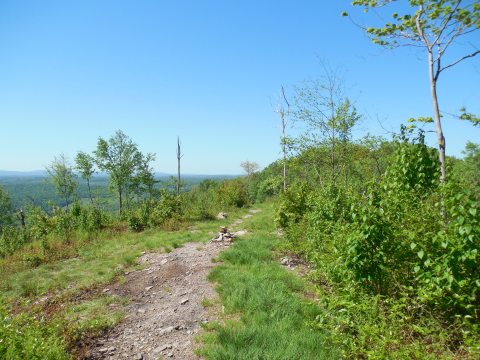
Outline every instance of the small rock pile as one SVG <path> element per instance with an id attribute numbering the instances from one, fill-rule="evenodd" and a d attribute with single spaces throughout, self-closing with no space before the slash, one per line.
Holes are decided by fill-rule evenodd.
<path id="1" fill-rule="evenodd" d="M 232 242 L 235 237 L 236 237 L 235 233 L 232 233 L 228 231 L 227 227 L 221 227 L 217 237 L 213 238 L 212 241 L 215 242 Z"/>

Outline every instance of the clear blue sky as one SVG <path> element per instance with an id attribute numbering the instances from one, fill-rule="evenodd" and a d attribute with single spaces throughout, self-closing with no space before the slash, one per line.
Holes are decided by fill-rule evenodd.
<path id="1" fill-rule="evenodd" d="M 369 22 L 361 11 L 351 11 L 350 1 L 250 0 L 237 1 L 159 0 L 120 0 L 42 1 L 2 0 L 0 6 L 0 170 L 40 170 L 62 151 L 72 160 L 78 150 L 93 151 L 99 136 L 109 138 L 118 128 L 130 135 L 143 152 L 154 152 L 158 155 L 154 166 L 157 171 L 175 173 L 176 136 L 180 135 L 183 145 L 183 168 L 186 173 L 233 174 L 241 172 L 240 162 L 249 159 L 265 166 L 279 157 L 280 126 L 274 107 L 281 84 L 291 88 L 305 79 L 320 76 L 319 58 L 343 69 L 349 94 L 364 117 L 360 130 L 380 135 L 385 133 L 377 119 L 382 120 L 384 129 L 395 130 L 409 117 L 431 115 L 426 63 L 423 52 L 409 48 L 390 51 L 374 45 L 347 19 L 339 15 L 346 9 L 360 22 Z M 454 113 L 463 105 L 480 114 L 480 55 L 444 73 L 439 84 L 442 110 Z M 460 121 L 444 118 L 448 154 L 459 156 L 467 140 L 480 142 L 480 130 Z M 466 46 L 480 46 L 480 31 L 474 34 Z"/>

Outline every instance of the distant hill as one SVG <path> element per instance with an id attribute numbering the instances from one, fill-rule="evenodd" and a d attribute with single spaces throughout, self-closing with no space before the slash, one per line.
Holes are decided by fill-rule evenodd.
<path id="1" fill-rule="evenodd" d="M 10 195 L 14 208 L 21 208 L 32 203 L 40 204 L 47 208 L 50 202 L 58 205 L 62 205 L 62 199 L 60 199 L 54 187 L 49 180 L 48 174 L 45 170 L 29 171 L 24 172 L 20 171 L 10 171 L 0 170 L 0 185 Z M 93 176 L 91 183 L 91 187 L 97 199 L 104 205 L 103 207 L 108 210 L 116 210 L 117 203 L 115 199 L 115 194 L 109 191 L 107 174 L 101 173 Z M 181 176 L 184 183 L 182 191 L 188 191 L 194 186 L 206 179 L 211 179 L 220 181 L 237 177 L 239 175 L 212 175 L 190 174 L 185 174 Z M 173 191 L 174 186 L 171 178 L 177 176 L 165 173 L 156 172 L 155 177 L 159 182 L 156 187 L 163 188 L 167 188 Z M 85 181 L 79 177 L 78 180 L 79 185 L 76 192 L 79 199 L 89 199 L 88 190 Z"/>
<path id="2" fill-rule="evenodd" d="M 20 171 L 0 170 L 0 177 L 47 177 L 48 175 L 46 170 Z M 241 175 L 233 175 L 217 174 L 213 175 L 197 174 L 181 174 L 182 178 L 197 179 L 216 179 L 218 180 L 235 178 Z M 161 172 L 154 172 L 156 179 L 163 179 L 177 176 L 176 174 L 172 174 Z M 95 177 L 102 178 L 108 175 L 104 173 L 98 173 L 93 176 Z"/>
<path id="3" fill-rule="evenodd" d="M 0 170 L 0 177 L 24 177 L 22 176 L 31 177 L 45 177 L 49 175 L 46 170 L 23 171 L 18 171 Z"/>

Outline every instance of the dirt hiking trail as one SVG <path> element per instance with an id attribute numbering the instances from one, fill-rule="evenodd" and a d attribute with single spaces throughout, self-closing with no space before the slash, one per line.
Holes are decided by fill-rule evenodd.
<path id="1" fill-rule="evenodd" d="M 146 253 L 140 259 L 140 263 L 144 265 L 144 269 L 126 273 L 124 282 L 111 285 L 103 291 L 113 295 L 125 296 L 131 300 L 125 309 L 126 316 L 123 321 L 100 337 L 91 340 L 80 350 L 82 359 L 133 359 L 137 360 L 166 359 L 200 359 L 194 352 L 194 337 L 201 329 L 202 322 L 210 322 L 215 315 L 201 304 L 203 299 L 213 300 L 218 296 L 206 277 L 215 265 L 212 261 L 220 252 L 230 246 L 230 241 L 211 241 L 207 243 L 189 243 L 169 253 Z M 229 226 L 234 228 L 239 226 L 243 220 L 238 218 Z M 249 218 L 259 210 L 251 210 L 244 218 Z M 245 230 L 237 232 L 242 235 Z"/>

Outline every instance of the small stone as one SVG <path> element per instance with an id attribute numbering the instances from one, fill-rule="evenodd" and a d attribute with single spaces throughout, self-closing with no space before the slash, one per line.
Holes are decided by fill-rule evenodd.
<path id="1" fill-rule="evenodd" d="M 102 348 L 98 350 L 100 351 L 98 352 L 102 353 L 106 353 L 108 350 L 108 348 Z"/>
<path id="2" fill-rule="evenodd" d="M 136 354 L 134 358 L 136 360 L 143 360 L 144 357 L 142 353 L 138 353 L 140 354 Z"/>
<path id="3" fill-rule="evenodd" d="M 117 349 L 114 347 L 109 347 L 108 350 L 108 352 L 113 352 Z"/>
<path id="4" fill-rule="evenodd" d="M 290 260 L 286 257 L 281 260 L 281 264 L 285 266 L 286 265 L 288 265 L 289 261 Z"/>
<path id="5" fill-rule="evenodd" d="M 145 313 L 145 310 L 143 309 L 138 309 L 137 312 L 143 314 Z"/>
<path id="6" fill-rule="evenodd" d="M 174 329 L 174 327 L 172 326 L 170 326 L 166 328 L 163 330 L 163 333 L 167 334 L 172 332 Z"/>
<path id="7" fill-rule="evenodd" d="M 217 219 L 222 220 L 222 219 L 226 219 L 228 217 L 227 213 L 223 212 L 221 212 L 217 215 Z"/>
<path id="8" fill-rule="evenodd" d="M 154 286 L 149 286 L 145 288 L 145 291 L 148 291 L 152 289 L 153 287 Z"/>
<path id="9" fill-rule="evenodd" d="M 107 288 L 106 288 L 101 291 L 104 293 L 108 292 L 111 290 Z"/>
<path id="10" fill-rule="evenodd" d="M 162 260 L 160 264 L 163 265 L 165 265 L 168 261 L 168 259 L 163 259 L 165 260 Z"/>
<path id="11" fill-rule="evenodd" d="M 166 355 L 166 356 L 172 358 L 174 356 L 173 353 L 171 353 L 171 352 Z"/>
<path id="12" fill-rule="evenodd" d="M 190 300 L 187 298 L 185 299 L 184 299 L 180 301 L 180 305 L 184 305 Z"/>

